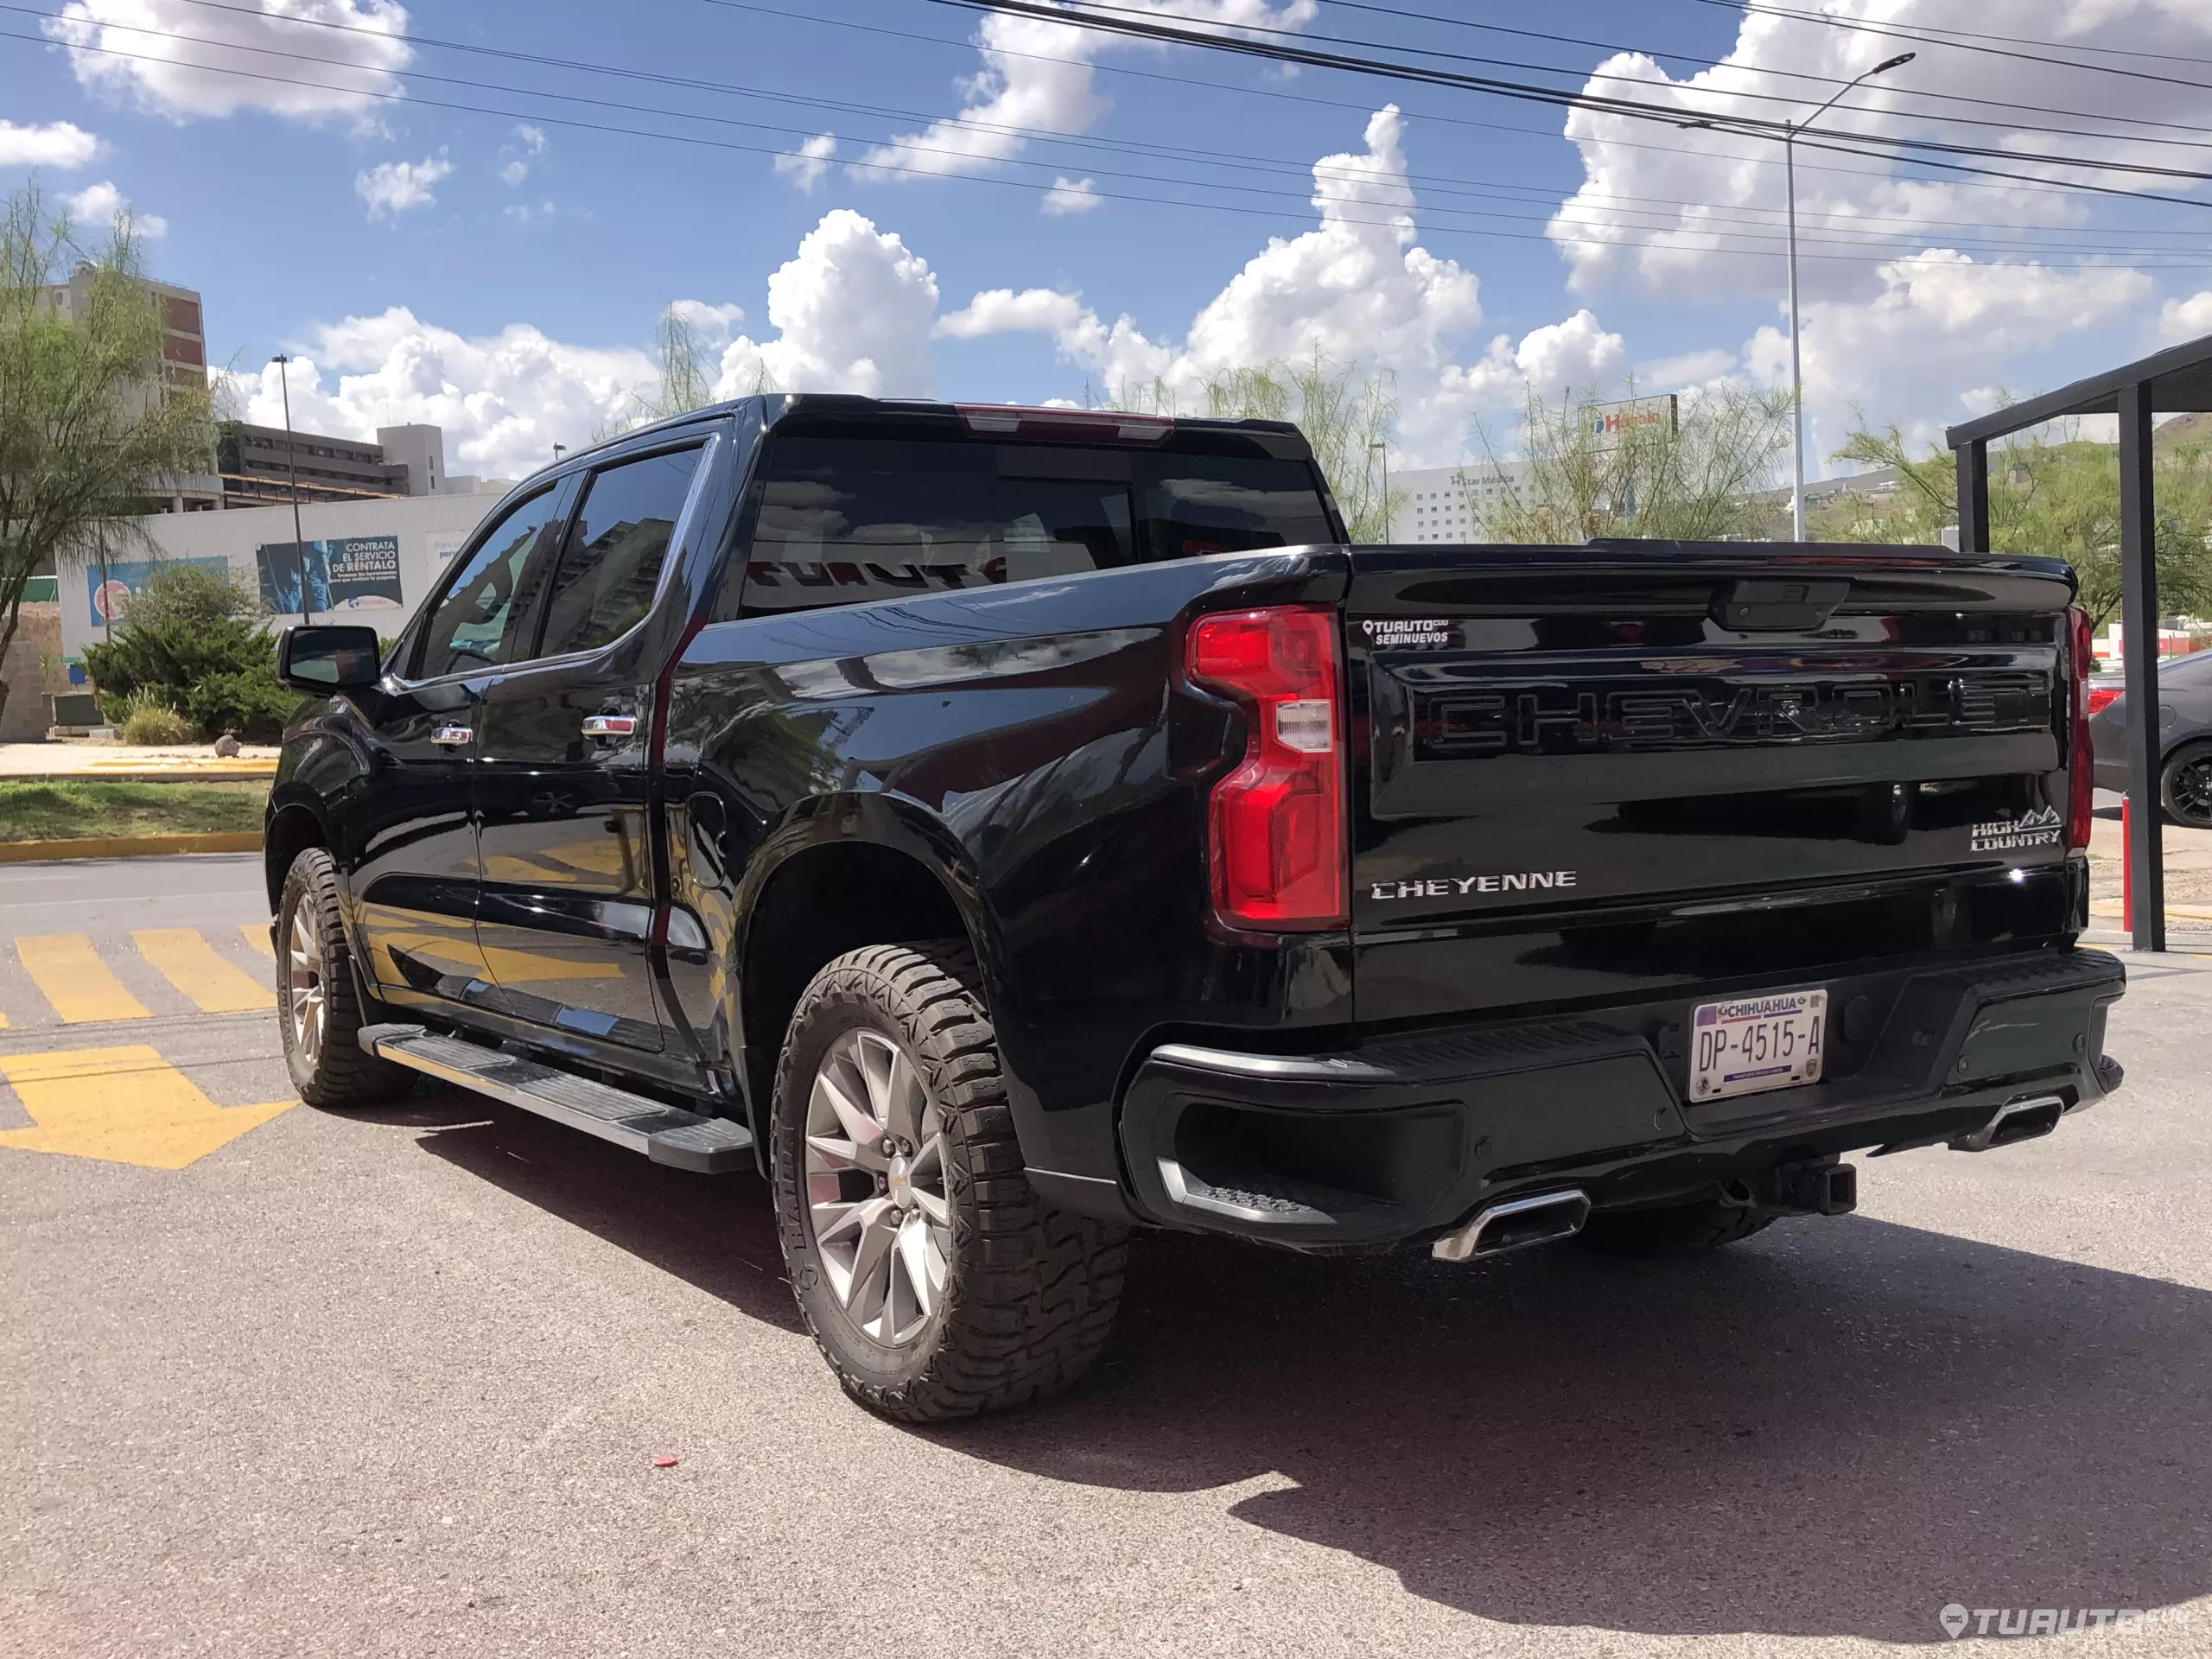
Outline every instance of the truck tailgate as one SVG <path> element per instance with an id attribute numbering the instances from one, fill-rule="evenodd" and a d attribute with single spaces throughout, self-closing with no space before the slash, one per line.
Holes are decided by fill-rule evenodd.
<path id="1" fill-rule="evenodd" d="M 1601 996 L 1732 973 L 1846 963 L 2035 931 L 2060 930 L 2066 804 L 2064 616 L 2073 584 L 2063 564 L 1953 556 L 1943 550 L 1600 543 L 1586 548 L 1356 549 L 1345 613 L 1352 728 L 1353 921 L 1362 1020 Z M 2014 915 L 1960 917 L 1958 877 L 1991 874 L 2018 891 Z"/>

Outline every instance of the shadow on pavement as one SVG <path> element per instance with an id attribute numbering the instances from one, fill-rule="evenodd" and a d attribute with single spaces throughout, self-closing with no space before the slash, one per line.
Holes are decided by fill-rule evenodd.
<path id="1" fill-rule="evenodd" d="M 1032 1413 L 929 1433 L 950 1449 L 1056 1479 L 1138 1491 L 1190 1491 L 1274 1477 L 1230 1511 L 1251 1524 L 1347 1552 L 1395 1571 L 1411 1592 L 1493 1620 L 1662 1635 L 1755 1631 L 1940 1643 L 1942 1606 L 2161 1608 L 2212 1591 L 2212 1294 L 1883 1223 L 1797 1223 L 1701 1264 L 1619 1265 L 1567 1247 L 1452 1270 L 1416 1257 L 1314 1261 L 1214 1241 L 1167 1237 L 1141 1245 L 1118 1336 L 1088 1385 Z"/>
<path id="2" fill-rule="evenodd" d="M 417 1096 L 410 1115 L 394 1111 L 378 1120 L 426 1128 L 417 1144 L 425 1150 L 694 1286 L 750 1317 L 786 1331 L 802 1330 L 782 1264 L 771 1206 L 762 1182 L 750 1175 L 707 1178 L 653 1164 L 643 1157 L 499 1103 L 445 1090 Z"/>
<path id="3" fill-rule="evenodd" d="M 2162 1609 L 2212 1591 L 2212 1294 L 1860 1217 L 1791 1224 L 1700 1262 L 1625 1265 L 1562 1247 L 1459 1268 L 1414 1255 L 1329 1261 L 1179 1236 L 1140 1240 L 1117 1336 L 1086 1384 L 1036 1410 L 922 1433 L 950 1451 L 1057 1480 L 1144 1492 L 1251 1485 L 1229 1512 L 1249 1523 L 1351 1554 L 1395 1572 L 1410 1592 L 1505 1623 L 1675 1636 L 1747 1632 L 1942 1642 L 1942 1606 Z M 383 1120 L 422 1128 L 423 1148 L 782 1330 L 798 1329 L 761 1184 L 687 1176 L 506 1108 L 431 1093 Z"/>

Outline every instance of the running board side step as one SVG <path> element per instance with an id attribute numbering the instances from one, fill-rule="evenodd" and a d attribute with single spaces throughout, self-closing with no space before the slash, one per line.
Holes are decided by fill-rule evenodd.
<path id="1" fill-rule="evenodd" d="M 747 1128 L 734 1121 L 689 1112 L 521 1056 L 406 1022 L 367 1026 L 359 1031 L 359 1046 L 370 1054 L 567 1125 L 670 1166 L 700 1173 L 724 1173 L 753 1167 L 753 1138 Z"/>

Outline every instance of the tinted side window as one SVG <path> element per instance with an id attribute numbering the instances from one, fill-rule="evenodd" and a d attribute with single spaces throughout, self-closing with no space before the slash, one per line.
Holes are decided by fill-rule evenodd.
<path id="1" fill-rule="evenodd" d="M 1136 562 L 1127 460 L 1082 451 L 1054 452 L 1039 446 L 1017 455 L 988 443 L 793 436 L 774 439 L 758 489 L 758 516 L 742 588 L 744 611 L 785 611 L 870 601 L 1094 570 Z M 727 601 L 729 582 L 718 615 L 737 614 Z"/>
<path id="2" fill-rule="evenodd" d="M 550 530 L 556 521 L 563 491 L 554 486 L 518 504 L 496 522 L 470 555 L 438 602 L 425 626 L 415 676 L 423 679 L 511 661 L 528 654 L 528 633 L 534 617 L 533 594 L 551 557 Z"/>
<path id="3" fill-rule="evenodd" d="M 571 525 L 546 611 L 546 622 L 537 655 L 551 657 L 608 644 L 643 620 L 652 606 L 671 541 L 702 452 L 696 448 L 621 463 L 594 473 Z"/>
<path id="4" fill-rule="evenodd" d="M 1150 558 L 1166 559 L 1306 544 L 1332 544 L 1337 540 L 1308 465 L 1300 461 L 1220 456 L 1189 457 L 1171 454 L 1144 456 L 1137 464 L 1144 534 Z"/>

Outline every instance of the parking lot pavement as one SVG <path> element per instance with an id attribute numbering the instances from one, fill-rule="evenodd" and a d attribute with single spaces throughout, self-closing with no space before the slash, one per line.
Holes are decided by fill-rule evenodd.
<path id="1" fill-rule="evenodd" d="M 243 1108 L 254 1122 L 178 1167 L 0 1143 L 0 1653 L 29 1655 L 782 1655 L 1827 1653 L 1944 1643 L 1947 1604 L 1998 1629 L 2037 1611 L 2145 1610 L 2128 1653 L 2212 1653 L 2212 1166 L 2206 1127 L 2212 963 L 2139 960 L 2109 1038 L 2129 1086 L 2049 1138 L 1975 1158 L 1935 1150 L 1862 1163 L 1860 1214 L 1789 1223 L 1701 1265 L 1620 1266 L 1562 1247 L 1453 1268 L 1415 1256 L 1326 1262 L 1179 1238 L 1140 1247 L 1122 1324 L 1098 1373 L 1068 1397 L 1005 1419 L 918 1432 L 883 1425 L 844 1401 L 796 1325 L 759 1183 L 693 1178 L 467 1096 L 427 1093 L 367 1114 L 288 1109 L 270 1015 L 205 1011 L 127 942 L 140 929 L 196 928 L 234 966 L 262 900 L 252 861 L 200 860 L 0 889 L 0 925 L 17 937 L 82 934 L 146 1014 L 66 1025 L 29 976 L 0 980 L 1 1138 L 73 1084 L 69 1052 L 149 1050 L 112 1076 L 187 1126 Z"/>

